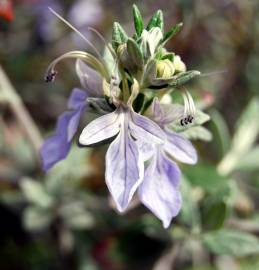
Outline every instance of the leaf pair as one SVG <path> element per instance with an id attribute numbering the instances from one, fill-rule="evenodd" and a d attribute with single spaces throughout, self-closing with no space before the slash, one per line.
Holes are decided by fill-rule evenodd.
<path id="1" fill-rule="evenodd" d="M 140 37 L 144 29 L 144 25 L 143 18 L 137 6 L 134 3 L 133 7 L 133 11 L 134 23 L 137 37 Z M 159 9 L 152 17 L 149 22 L 146 28 L 146 30 L 150 31 L 153 27 L 157 27 L 160 28 L 163 33 L 164 31 L 164 25 L 163 12 Z M 161 41 L 162 46 L 170 39 L 178 33 L 181 29 L 183 25 L 183 23 L 178 23 L 177 25 L 173 27 L 167 32 L 164 35 L 162 42 Z"/>

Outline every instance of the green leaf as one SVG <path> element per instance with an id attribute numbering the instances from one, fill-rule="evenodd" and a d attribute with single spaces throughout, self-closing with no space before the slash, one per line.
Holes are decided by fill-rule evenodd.
<path id="1" fill-rule="evenodd" d="M 174 36 L 182 29 L 183 23 L 178 23 L 177 25 L 172 28 L 166 33 L 165 34 L 163 40 L 162 39 L 161 44 L 164 44 L 170 39 Z"/>
<path id="2" fill-rule="evenodd" d="M 233 138 L 232 147 L 235 151 L 243 154 L 244 153 L 248 150 L 249 150 L 255 141 L 259 132 L 259 121 L 256 120 L 258 116 L 259 112 L 259 98 L 255 98 L 250 101 L 250 102 L 243 113 L 242 114 L 236 125 L 237 126 L 235 134 Z"/>
<path id="3" fill-rule="evenodd" d="M 259 147 L 258 145 L 253 148 L 240 159 L 237 163 L 235 167 L 239 170 L 244 171 L 249 171 L 258 170 L 259 168 Z"/>
<path id="4" fill-rule="evenodd" d="M 220 255 L 243 256 L 251 255 L 259 253 L 259 241 L 257 237 L 251 234 L 235 230 L 226 229 L 222 229 L 222 230 L 205 234 L 203 237 L 203 242 L 206 247 L 213 253 Z"/>
<path id="5" fill-rule="evenodd" d="M 195 228 L 200 227 L 200 214 L 199 209 L 197 203 L 194 199 L 192 192 L 192 187 L 189 180 L 187 179 L 185 175 L 182 174 L 180 188 L 182 196 L 182 201 L 183 203 L 182 208 L 180 213 L 180 217 L 181 221 L 187 225 L 190 225 L 192 228 L 197 227 Z"/>
<path id="6" fill-rule="evenodd" d="M 128 37 L 126 33 L 122 27 L 118 22 L 114 22 L 113 26 L 112 35 L 112 46 L 116 51 L 119 45 L 127 42 L 128 38 Z"/>
<path id="7" fill-rule="evenodd" d="M 25 197 L 29 202 L 33 203 L 38 206 L 43 208 L 47 208 L 51 206 L 53 203 L 53 199 L 46 191 L 42 184 L 36 181 L 27 178 L 23 178 L 21 182 L 21 188 Z"/>
<path id="8" fill-rule="evenodd" d="M 224 195 L 229 192 L 229 187 L 228 178 L 227 178 L 223 176 L 218 173 L 215 167 L 209 164 L 202 164 L 200 163 L 195 166 L 189 166 L 184 168 L 184 172 L 187 176 L 193 186 L 197 186 L 201 187 L 206 191 L 211 194 L 219 194 L 223 196 Z"/>
<path id="9" fill-rule="evenodd" d="M 84 229 L 92 227 L 94 224 L 94 219 L 91 213 L 86 210 L 83 203 L 79 201 L 73 201 L 62 205 L 62 206 L 59 211 L 67 226 L 68 226 L 73 229 Z"/>
<path id="10" fill-rule="evenodd" d="M 111 52 L 107 47 L 106 45 L 103 52 L 103 59 L 106 65 L 107 69 L 108 70 L 110 75 L 113 75 L 111 74 L 115 65 L 115 60 Z M 112 48 L 111 44 L 109 42 L 109 46 Z"/>
<path id="11" fill-rule="evenodd" d="M 222 156 L 224 156 L 227 152 L 229 150 L 230 144 L 230 136 L 228 128 L 226 123 L 223 117 L 218 111 L 214 110 L 210 110 L 209 112 L 211 116 L 211 121 L 210 123 L 211 131 L 215 134 L 214 139 L 216 146 L 217 144 L 217 149 L 220 150 L 221 157 Z"/>
<path id="12" fill-rule="evenodd" d="M 155 26 L 161 29 L 162 33 L 164 30 L 164 25 L 163 12 L 160 10 L 157 11 L 157 17 L 156 24 Z"/>
<path id="13" fill-rule="evenodd" d="M 130 38 L 129 38 L 127 42 L 127 51 L 130 58 L 137 66 L 138 68 L 142 68 L 144 62 L 143 60 L 143 56 L 141 51 L 138 45 L 134 39 Z"/>
<path id="14" fill-rule="evenodd" d="M 223 174 L 230 174 L 233 170 L 238 169 L 237 165 L 243 158 L 251 148 L 257 138 L 259 131 L 259 121 L 256 120 L 258 116 L 259 112 L 259 100 L 257 97 L 252 99 L 241 116 L 237 123 L 236 131 L 233 138 L 231 147 L 229 152 L 220 163 L 218 167 L 219 171 Z"/>
<path id="15" fill-rule="evenodd" d="M 180 86 L 184 84 L 190 80 L 200 75 L 201 74 L 200 72 L 195 70 L 190 70 L 192 71 L 183 72 L 176 76 L 175 77 L 173 81 L 168 84 L 172 87 L 176 87 Z"/>
<path id="16" fill-rule="evenodd" d="M 149 22 L 146 28 L 147 31 L 148 29 L 148 31 L 155 27 L 156 27 L 160 28 L 163 33 L 164 23 L 163 16 L 163 12 L 160 10 L 158 10 L 152 17 Z"/>
<path id="17" fill-rule="evenodd" d="M 184 136 L 184 137 L 190 140 L 200 140 L 208 142 L 212 140 L 212 133 L 207 129 L 201 126 L 195 126 L 187 129 L 180 133 Z"/>
<path id="18" fill-rule="evenodd" d="M 202 212 L 202 222 L 204 227 L 208 230 L 213 230 L 220 229 L 223 225 L 227 215 L 227 206 L 225 202 L 221 201 L 205 201 L 205 207 Z"/>
<path id="19" fill-rule="evenodd" d="M 146 26 L 146 30 L 148 30 L 148 31 L 152 29 L 152 28 L 158 26 L 156 25 L 157 23 L 158 10 L 151 18 L 149 22 L 148 23 L 147 28 Z"/>
<path id="20" fill-rule="evenodd" d="M 42 230 L 49 226 L 52 221 L 53 217 L 51 212 L 48 210 L 43 210 L 42 208 L 38 207 L 31 206 L 26 208 L 23 214 L 23 223 L 26 229 L 28 230 L 35 231 Z"/>
<path id="21" fill-rule="evenodd" d="M 137 6 L 134 3 L 133 7 L 133 11 L 134 23 L 137 35 L 138 36 L 140 37 L 142 32 L 144 28 L 143 19 L 141 14 Z"/>
<path id="22" fill-rule="evenodd" d="M 200 75 L 200 73 L 199 71 L 191 70 L 192 71 L 182 72 L 169 78 L 155 78 L 151 81 L 151 85 L 154 86 L 159 86 L 168 85 L 168 87 L 177 87 L 182 85 L 199 75 Z"/>
<path id="23" fill-rule="evenodd" d="M 149 61 L 146 66 L 144 71 L 143 80 L 143 85 L 141 85 L 142 88 L 146 88 L 145 87 L 150 85 L 151 81 L 153 81 L 156 76 L 157 71 L 156 66 L 156 60 L 153 59 Z"/>

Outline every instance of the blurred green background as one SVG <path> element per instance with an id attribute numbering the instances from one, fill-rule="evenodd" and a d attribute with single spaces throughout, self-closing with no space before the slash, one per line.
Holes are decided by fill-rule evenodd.
<path id="1" fill-rule="evenodd" d="M 258 142 L 259 124 L 259 41 L 259 2 L 255 0 L 170 0 L 151 1 L 87 0 L 72 1 L 44 0 L 0 0 L 0 270 L 78 270 L 128 270 L 215 270 L 259 270 L 259 146 Z M 181 185 L 184 208 L 168 230 L 164 230 L 157 219 L 135 200 L 126 214 L 122 216 L 116 213 L 104 182 L 104 162 L 105 148 L 78 148 L 75 143 L 69 156 L 46 175 L 41 169 L 38 154 L 39 144 L 54 130 L 56 118 L 66 109 L 66 100 L 73 87 L 80 86 L 72 61 L 66 61 L 59 65 L 59 75 L 54 84 L 46 84 L 43 79 L 48 64 L 56 57 L 72 49 L 85 49 L 85 43 L 52 15 L 47 7 L 51 7 L 67 19 L 92 41 L 101 52 L 103 45 L 87 30 L 88 26 L 94 27 L 109 40 L 113 21 L 119 21 L 129 33 L 133 32 L 131 9 L 133 3 L 137 3 L 147 22 L 156 9 L 163 9 L 167 28 L 183 20 L 184 24 L 183 31 L 167 45 L 168 49 L 180 55 L 189 69 L 199 70 L 204 74 L 187 86 L 195 98 L 198 106 L 211 116 L 211 120 L 206 126 L 210 132 L 201 128 L 194 139 L 200 158 L 197 166 L 181 166 L 183 174 Z M 5 8 L 12 2 L 13 16 L 11 7 Z"/>

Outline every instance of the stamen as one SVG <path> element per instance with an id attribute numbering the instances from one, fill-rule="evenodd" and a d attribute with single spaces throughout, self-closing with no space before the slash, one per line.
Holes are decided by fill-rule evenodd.
<path id="1" fill-rule="evenodd" d="M 51 8 L 49 6 L 49 10 L 58 18 L 63 22 L 75 32 L 91 47 L 98 57 L 100 59 L 102 59 L 102 57 L 95 47 L 82 33 L 66 20 L 60 15 Z"/>
<path id="2" fill-rule="evenodd" d="M 185 93 L 183 94 L 182 95 L 182 96 L 184 100 L 184 116 L 186 116 L 190 110 L 188 98 L 187 98 Z"/>
<path id="3" fill-rule="evenodd" d="M 189 92 L 185 89 L 183 94 L 182 92 L 182 96 L 184 100 L 184 110 L 183 117 L 180 121 L 181 126 L 183 126 L 188 125 L 188 124 L 193 122 L 196 111 L 193 99 Z"/>
<path id="4" fill-rule="evenodd" d="M 72 51 L 67 53 L 66 53 L 55 59 L 49 66 L 46 73 L 45 80 L 46 82 L 50 82 L 54 81 L 57 71 L 55 71 L 55 66 L 62 60 L 68 58 L 72 58 L 81 59 L 84 61 L 94 69 L 100 72 L 100 74 L 108 80 L 109 79 L 109 75 L 105 67 L 97 58 L 92 55 L 82 51 Z"/>
<path id="5" fill-rule="evenodd" d="M 196 111 L 195 105 L 192 97 L 188 91 L 186 89 L 186 94 L 189 101 L 190 106 L 190 110 L 193 115 L 195 115 Z"/>
<path id="6" fill-rule="evenodd" d="M 91 27 L 88 27 L 88 30 L 91 31 L 96 34 L 99 38 L 104 44 L 106 48 L 110 51 L 111 55 L 115 58 L 117 57 L 116 54 L 110 44 L 106 42 L 105 38 L 103 36 L 100 32 L 95 29 Z"/>

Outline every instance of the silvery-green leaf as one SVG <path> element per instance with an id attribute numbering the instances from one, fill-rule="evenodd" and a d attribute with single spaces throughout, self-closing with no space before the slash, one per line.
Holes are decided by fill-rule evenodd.
<path id="1" fill-rule="evenodd" d="M 78 201 L 74 201 L 66 204 L 63 204 L 59 211 L 60 216 L 63 218 L 66 225 L 73 229 L 83 229 L 92 227 L 94 223 L 94 219 L 91 213 L 86 210 L 84 205 L 82 202 Z"/>
<path id="2" fill-rule="evenodd" d="M 156 66 L 156 62 L 153 58 L 153 60 L 150 60 L 147 64 L 144 72 L 143 81 L 143 85 L 141 86 L 149 86 L 156 76 L 157 71 Z"/>
<path id="3" fill-rule="evenodd" d="M 87 101 L 94 110 L 98 113 L 102 114 L 106 114 L 113 111 L 113 108 L 108 104 L 106 99 L 104 98 L 87 98 Z"/>
<path id="4" fill-rule="evenodd" d="M 103 52 L 103 59 L 110 74 L 110 76 L 114 68 L 115 64 L 115 60 L 109 49 L 108 49 L 106 45 Z M 109 42 L 109 46 L 112 47 L 110 43 Z"/>
<path id="5" fill-rule="evenodd" d="M 26 229 L 28 230 L 35 231 L 42 230 L 49 226 L 52 221 L 53 217 L 51 211 L 49 210 L 43 210 L 42 208 L 33 206 L 31 206 L 26 208 L 23 214 L 23 223 Z"/>
<path id="6" fill-rule="evenodd" d="M 228 255 L 237 256 L 244 256 L 251 255 L 259 253 L 259 241 L 257 237 L 251 234 L 244 232 L 235 230 L 225 229 L 208 233 L 203 236 L 203 242 L 206 247 L 212 252 L 216 254 Z"/>
<path id="7" fill-rule="evenodd" d="M 53 203 L 53 198 L 47 193 L 42 184 L 36 181 L 26 178 L 22 179 L 22 180 L 20 185 L 24 195 L 29 202 L 34 203 L 34 204 L 43 208 L 47 208 L 51 206 Z"/>
<path id="8" fill-rule="evenodd" d="M 169 85 L 172 87 L 176 87 L 180 86 L 184 84 L 190 80 L 201 74 L 200 72 L 195 70 L 190 70 L 192 71 L 183 72 L 176 76 L 175 75 L 175 79 L 171 82 L 170 83 Z"/>
<path id="9" fill-rule="evenodd" d="M 143 64 L 143 56 L 138 44 L 137 44 L 135 40 L 131 38 L 129 38 L 127 42 L 127 50 L 129 57 L 138 67 L 138 68 L 142 68 Z"/>
<path id="10" fill-rule="evenodd" d="M 166 86 L 174 81 L 176 77 L 174 76 L 173 76 L 169 78 L 155 78 L 150 82 L 151 84 L 151 86 Z"/>
<path id="11" fill-rule="evenodd" d="M 183 203 L 182 208 L 180 214 L 180 218 L 182 222 L 193 227 L 199 227 L 201 222 L 200 217 L 199 209 L 192 192 L 192 187 L 186 176 L 182 175 L 180 184 L 180 188 L 182 195 L 182 199 Z"/>
<path id="12" fill-rule="evenodd" d="M 201 163 L 201 162 L 195 166 L 189 166 L 184 168 L 184 173 L 188 178 L 188 179 L 192 184 L 193 186 L 202 188 L 205 191 L 209 194 L 213 195 L 214 196 L 218 196 L 222 198 L 229 194 L 230 190 L 230 181 L 227 177 L 220 175 L 217 171 L 215 167 L 207 163 Z"/>
<path id="13" fill-rule="evenodd" d="M 166 33 L 165 34 L 163 39 L 161 43 L 164 44 L 170 39 L 178 33 L 181 29 L 183 25 L 183 23 L 178 23 L 177 25 L 173 27 Z"/>
<path id="14" fill-rule="evenodd" d="M 218 167 L 219 171 L 223 174 L 228 174 L 237 167 L 238 169 L 237 164 L 251 148 L 257 137 L 259 132 L 259 121 L 255 120 L 258 115 L 259 111 L 259 100 L 257 97 L 252 99 L 238 121 L 236 131 L 233 138 L 230 150 L 228 153 L 220 163 Z"/>
<path id="15" fill-rule="evenodd" d="M 93 167 L 90 163 L 89 160 L 92 150 L 89 148 L 85 148 L 82 152 L 82 149 L 77 146 L 72 146 L 70 153 L 66 159 L 56 165 L 54 169 L 49 172 L 46 182 L 46 189 L 49 194 L 59 194 L 65 187 L 69 187 L 71 189 L 77 185 L 78 185 L 81 178 L 91 175 L 93 172 Z M 89 164 L 85 167 L 84 164 Z M 73 181 L 69 180 L 73 179 Z"/>
<path id="16" fill-rule="evenodd" d="M 259 132 L 259 121 L 255 120 L 259 113 L 259 99 L 257 98 L 253 98 L 245 110 L 242 114 L 236 125 L 237 126 L 235 134 L 233 138 L 232 147 L 236 151 L 245 153 L 243 152 L 247 151 L 250 148 L 255 141 Z"/>
<path id="17" fill-rule="evenodd" d="M 219 153 L 220 153 L 222 157 L 226 154 L 230 147 L 230 133 L 228 127 L 224 118 L 220 113 L 219 111 L 215 110 L 210 110 L 211 120 L 211 124 L 210 122 L 211 129 L 214 135 L 214 140 L 219 147 L 218 146 Z"/>
<path id="18" fill-rule="evenodd" d="M 207 129 L 201 126 L 196 126 L 185 130 L 180 134 L 184 136 L 184 137 L 190 140 L 198 140 L 207 141 L 207 142 L 212 140 L 212 133 Z"/>
<path id="19" fill-rule="evenodd" d="M 141 36 L 141 34 L 144 28 L 142 15 L 141 14 L 137 6 L 134 3 L 133 8 L 133 13 L 135 29 L 138 36 Z"/>
<path id="20" fill-rule="evenodd" d="M 92 228 L 94 224 L 94 220 L 90 212 L 85 212 L 78 215 L 74 215 L 72 218 L 65 221 L 67 225 L 68 226 L 73 229 L 81 230 L 84 229 Z"/>
<path id="21" fill-rule="evenodd" d="M 195 77 L 201 74 L 200 73 L 199 71 L 186 71 L 188 72 L 183 72 L 177 75 L 175 75 L 169 78 L 155 78 L 151 81 L 151 85 L 154 86 L 159 86 L 168 85 L 171 87 L 175 87 L 180 86 L 184 84 Z"/>
<path id="22" fill-rule="evenodd" d="M 257 145 L 249 151 L 249 152 L 242 156 L 242 159 L 241 159 L 237 162 L 236 167 L 238 170 L 245 171 L 249 171 L 258 170 L 259 166 L 259 146 Z"/>
<path id="23" fill-rule="evenodd" d="M 127 34 L 126 33 L 122 27 L 118 22 L 114 22 L 113 26 L 112 35 L 112 44 L 114 49 L 117 50 L 118 46 L 123 43 L 126 43 L 128 38 Z"/>

